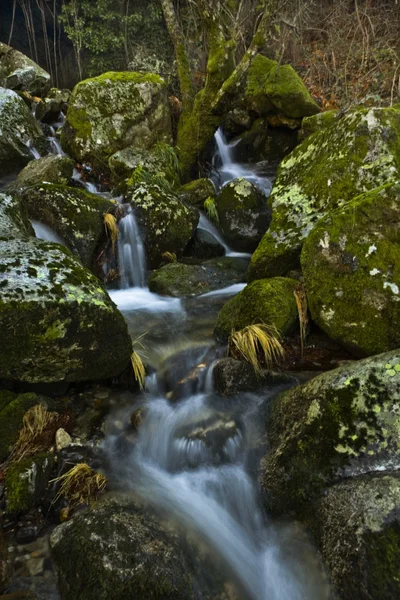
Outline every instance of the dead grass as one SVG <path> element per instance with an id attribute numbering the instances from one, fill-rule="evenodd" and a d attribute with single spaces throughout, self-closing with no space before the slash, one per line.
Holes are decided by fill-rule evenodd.
<path id="1" fill-rule="evenodd" d="M 167 251 L 162 254 L 162 258 L 165 262 L 172 263 L 176 263 L 177 261 L 177 257 L 175 253 L 172 253 Z"/>
<path id="2" fill-rule="evenodd" d="M 108 235 L 111 241 L 113 252 L 115 248 L 115 244 L 118 239 L 118 229 L 117 220 L 114 215 L 110 213 L 106 213 L 104 216 L 104 223 L 107 235 Z"/>
<path id="3" fill-rule="evenodd" d="M 93 470 L 85 463 L 79 463 L 63 475 L 50 481 L 50 483 L 60 483 L 60 488 L 57 495 L 54 499 L 54 503 L 64 497 L 68 502 L 70 510 L 82 505 L 92 505 L 98 494 L 104 490 L 107 484 L 107 480 L 105 476 Z"/>
<path id="4" fill-rule="evenodd" d="M 144 390 L 146 371 L 146 365 L 143 359 L 138 352 L 134 350 L 131 355 L 131 361 L 134 374 L 135 378 L 138 383 L 141 390 Z M 141 340 L 146 334 L 146 332 L 133 341 L 133 346 L 138 346 L 143 347 Z"/>
<path id="5" fill-rule="evenodd" d="M 307 330 L 309 322 L 308 317 L 308 310 L 306 293 L 303 284 L 299 283 L 294 290 L 294 294 L 296 301 L 298 312 L 300 328 L 301 354 L 302 359 L 304 355 L 305 339 L 306 341 Z"/>
<path id="6" fill-rule="evenodd" d="M 280 340 L 280 334 L 274 326 L 261 323 L 248 326 L 239 331 L 232 331 L 228 343 L 228 354 L 235 358 L 242 358 L 252 365 L 258 376 L 264 365 L 268 368 L 272 368 L 274 364 L 278 364 L 284 357 L 284 350 Z"/>

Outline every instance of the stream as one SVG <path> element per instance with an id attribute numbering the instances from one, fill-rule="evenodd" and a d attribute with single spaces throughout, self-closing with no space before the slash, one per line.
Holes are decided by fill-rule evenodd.
<path id="1" fill-rule="evenodd" d="M 257 463 L 266 447 L 265 432 L 261 429 L 266 408 L 273 397 L 284 388 L 275 386 L 258 394 L 245 393 L 234 399 L 220 398 L 214 390 L 212 372 L 216 360 L 224 355 L 224 348 L 219 347 L 213 338 L 213 328 L 217 313 L 225 302 L 246 285 L 238 284 L 186 300 L 152 294 L 147 287 L 147 271 L 143 241 L 133 211 L 125 205 L 125 217 L 120 220 L 118 247 L 120 274 L 119 289 L 108 292 L 125 317 L 135 346 L 148 365 L 145 390 L 136 396 L 125 394 L 125 403 L 109 414 L 103 448 L 107 458 L 109 479 L 116 488 L 133 492 L 163 515 L 175 521 L 178 526 L 189 532 L 216 556 L 225 580 L 234 584 L 237 600 L 324 600 L 329 598 L 329 591 L 317 554 L 304 533 L 296 523 L 274 521 L 265 514 L 256 480 Z M 239 176 L 249 179 L 268 196 L 273 180 L 255 167 L 234 162 L 235 143 L 228 144 L 219 130 L 215 139 L 216 143 L 214 184 L 221 187 Z M 211 233 L 223 247 L 226 255 L 243 259 L 250 256 L 233 252 L 212 223 L 201 213 L 199 227 Z M 143 416 L 137 436 L 132 442 L 128 426 L 131 413 L 141 409 Z M 32 222 L 37 237 L 62 243 L 52 230 L 38 222 Z M 76 170 L 73 178 L 93 193 L 100 193 L 95 184 L 83 182 Z M 53 152 L 62 152 L 54 136 Z"/>

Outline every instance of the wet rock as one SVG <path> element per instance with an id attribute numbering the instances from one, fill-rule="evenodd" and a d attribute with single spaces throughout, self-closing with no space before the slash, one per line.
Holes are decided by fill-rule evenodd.
<path id="1" fill-rule="evenodd" d="M 309 308 L 312 318 L 328 336 L 359 356 L 368 356 L 400 347 L 400 254 L 400 185 L 388 184 L 358 197 L 330 213 L 317 224 L 305 242 L 301 258 Z"/>
<path id="2" fill-rule="evenodd" d="M 172 263 L 167 265 L 152 273 L 149 279 L 149 289 L 154 292 L 159 294 L 176 297 L 193 297 L 237 283 L 243 282 L 248 262 L 244 259 L 229 257 L 222 257 L 206 261 L 199 265 L 189 265 L 181 263 Z"/>
<path id="3" fill-rule="evenodd" d="M 65 242 L 67 246 L 80 260 L 84 266 L 95 269 L 97 256 L 105 246 L 107 242 L 107 236 L 104 223 L 104 213 L 115 211 L 115 204 L 109 200 L 79 189 L 62 185 L 40 184 L 22 191 L 19 195 L 22 206 L 27 210 L 29 217 L 52 228 Z"/>
<path id="4" fill-rule="evenodd" d="M 229 183 L 223 187 L 216 199 L 216 203 L 219 219 L 219 225 L 221 230 L 229 244 L 237 251 L 250 252 L 254 251 L 262 237 L 267 230 L 271 219 L 271 214 L 266 202 L 266 198 L 259 189 L 250 182 L 242 178 L 239 178 Z"/>
<path id="5" fill-rule="evenodd" d="M 295 382 L 294 378 L 284 373 L 264 370 L 258 377 L 254 369 L 249 363 L 231 358 L 223 358 L 216 363 L 213 369 L 213 379 L 215 390 L 219 395 L 228 397 L 236 395 L 243 392 L 254 392 L 261 389 L 266 386 L 286 384 Z"/>
<path id="6" fill-rule="evenodd" d="M 27 514 L 23 514 L 19 519 L 16 528 L 15 539 L 18 544 L 29 544 L 35 541 L 41 534 L 45 526 L 45 520 L 40 508 L 28 512 Z"/>
<path id="7" fill-rule="evenodd" d="M 26 91 L 39 96 L 46 93 L 50 86 L 50 74 L 45 71 L 36 63 L 22 53 L 3 43 L 0 43 L 0 86 L 14 90 Z"/>
<path id="8" fill-rule="evenodd" d="M 301 247 L 317 222 L 332 210 L 353 200 L 356 196 L 399 178 L 398 156 L 400 133 L 400 111 L 394 108 L 352 109 L 343 116 L 310 136 L 281 162 L 269 201 L 273 217 L 269 228 L 252 257 L 248 275 L 249 280 L 286 274 L 289 270 L 298 266 Z"/>
<path id="9" fill-rule="evenodd" d="M 30 236 L 34 236 L 34 232 L 28 217 L 27 211 L 21 205 L 21 204 L 16 196 L 9 194 L 0 194 L 0 241 L 10 240 L 18 238 L 26 238 Z"/>
<path id="10" fill-rule="evenodd" d="M 180 188 L 178 194 L 180 199 L 189 204 L 193 205 L 202 210 L 204 209 L 204 202 L 210 197 L 215 197 L 215 189 L 213 184 L 210 179 L 202 178 L 190 182 Z"/>
<path id="11" fill-rule="evenodd" d="M 274 400 L 268 430 L 271 447 L 261 464 L 260 479 L 269 509 L 276 513 L 292 511 L 300 512 L 331 485 L 342 478 L 400 468 L 399 408 L 400 392 L 400 356 L 398 350 L 356 362 L 323 374 L 302 385 L 285 392 Z"/>
<path id="12" fill-rule="evenodd" d="M 50 474 L 53 464 L 53 458 L 49 455 L 39 455 L 33 458 L 28 458 L 14 463 L 7 469 L 5 481 L 6 493 L 6 512 L 12 515 L 17 515 L 38 506 L 43 502 L 46 488 L 49 480 Z"/>
<path id="13" fill-rule="evenodd" d="M 2 528 L 0 528 L 0 595 L 7 589 L 10 581 L 11 575 L 11 566 L 8 559 L 8 545 L 5 538 Z"/>
<path id="14" fill-rule="evenodd" d="M 391 474 L 377 474 L 344 481 L 329 488 L 317 503 L 313 512 L 312 527 L 332 583 L 339 596 L 345 600 L 378 600 L 399 598 L 400 592 L 400 583 L 398 573 L 398 568 L 400 561 L 400 478 L 398 473 Z"/>
<path id="15" fill-rule="evenodd" d="M 59 588 L 64 600 L 75 600 L 80 597 L 89 600 L 115 600 L 125 597 L 136 597 L 149 599 L 193 600 L 201 597 L 193 584 L 193 570 L 186 553 L 182 550 L 178 536 L 171 530 L 166 529 L 157 519 L 139 507 L 128 497 L 114 497 L 97 504 L 92 510 L 76 515 L 72 520 L 57 527 L 53 532 L 50 539 L 52 556 L 58 577 Z"/>
<path id="16" fill-rule="evenodd" d="M 214 332 L 220 341 L 227 341 L 232 330 L 239 330 L 254 323 L 262 323 L 274 325 L 283 336 L 288 333 L 295 327 L 298 317 L 296 301 L 293 293 L 298 282 L 292 279 L 276 278 L 255 281 L 245 287 L 243 291 L 238 294 L 226 303 L 218 314 Z"/>
<path id="17" fill-rule="evenodd" d="M 44 183 L 51 184 L 66 185 L 71 181 L 75 164 L 73 160 L 67 157 L 59 155 L 50 155 L 30 162 L 19 174 L 16 180 L 12 185 L 12 189 L 18 189 Z"/>
<path id="18" fill-rule="evenodd" d="M 198 228 L 195 233 L 193 239 L 190 241 L 185 250 L 185 256 L 196 258 L 200 260 L 204 260 L 211 259 L 225 255 L 225 249 L 216 239 L 213 235 L 204 229 Z"/>
<path id="19" fill-rule="evenodd" d="M 44 136 L 37 122 L 24 102 L 16 92 L 0 87 L 0 176 L 19 165 L 24 165 L 34 158 L 28 146 L 29 141 L 33 146 L 44 141 Z"/>
<path id="20" fill-rule="evenodd" d="M 140 407 L 134 411 L 131 415 L 130 417 L 130 421 L 132 426 L 135 431 L 139 429 L 145 417 L 146 411 L 145 407 Z"/>
<path id="21" fill-rule="evenodd" d="M 74 158 L 81 162 L 88 161 L 101 168 L 115 152 L 133 145 L 138 148 L 149 149 L 156 141 L 172 142 L 171 118 L 165 81 L 159 75 L 130 72 L 109 72 L 94 78 L 85 80 L 77 84 L 72 92 L 61 139 L 63 149 Z"/>
<path id="22" fill-rule="evenodd" d="M 59 116 L 61 111 L 65 113 L 67 109 L 69 100 L 71 93 L 69 90 L 60 90 L 56 88 L 52 88 L 44 99 L 41 99 L 36 108 L 35 116 L 39 120 L 46 123 L 53 123 Z"/>
<path id="23" fill-rule="evenodd" d="M 126 201 L 130 203 L 138 219 L 140 227 L 143 232 L 148 263 L 149 268 L 157 268 L 161 263 L 165 252 L 173 253 L 178 257 L 182 254 L 186 246 L 193 236 L 196 230 L 199 218 L 198 211 L 181 202 L 175 194 L 153 184 L 143 184 L 127 195 Z"/>
<path id="24" fill-rule="evenodd" d="M 8 379 L 34 383 L 41 383 L 96 380 L 111 377 L 123 371 L 130 362 L 131 342 L 125 321 L 101 286 L 98 279 L 88 271 L 65 249 L 58 245 L 33 239 L 30 241 L 13 241 L 0 243 L 0 299 L 2 308 L 0 312 L 0 328 L 2 332 L 2 343 L 0 347 L 0 377 Z"/>
<path id="25" fill-rule="evenodd" d="M 23 419 L 25 412 L 35 405 L 44 401 L 44 398 L 33 393 L 22 394 L 18 395 L 5 390 L 0 392 L 0 463 L 4 461 L 11 451 L 13 446 L 17 440 L 19 432 L 23 424 Z"/>

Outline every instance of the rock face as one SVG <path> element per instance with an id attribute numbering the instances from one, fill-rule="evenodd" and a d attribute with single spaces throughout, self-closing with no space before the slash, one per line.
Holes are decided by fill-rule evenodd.
<path id="1" fill-rule="evenodd" d="M 0 461 L 3 462 L 8 456 L 18 438 L 19 431 L 23 424 L 23 418 L 26 411 L 41 401 L 41 397 L 31 393 L 17 395 L 8 391 L 0 391 Z"/>
<path id="2" fill-rule="evenodd" d="M 167 97 L 166 85 L 163 79 L 157 75 L 131 72 L 110 72 L 97 77 L 79 82 L 72 92 L 61 139 L 63 149 L 75 159 L 81 161 L 88 161 L 101 167 L 108 162 L 109 157 L 118 151 L 133 145 L 137 148 L 149 149 L 156 141 L 172 142 L 170 110 Z"/>
<path id="3" fill-rule="evenodd" d="M 172 192 L 168 192 L 157 185 L 149 185 L 144 183 L 126 197 L 125 201 L 130 203 L 138 219 L 141 229 L 144 234 L 147 258 L 149 268 L 157 268 L 163 260 L 162 255 L 166 252 L 174 253 L 179 257 L 193 236 L 198 224 L 199 216 L 198 211 L 184 204 Z"/>
<path id="4" fill-rule="evenodd" d="M 245 106 L 259 115 L 265 115 L 269 113 L 280 113 L 287 117 L 294 119 L 300 119 L 318 113 L 319 109 L 301 79 L 290 65 L 282 65 L 259 54 L 254 60 L 249 70 L 245 92 Z"/>
<path id="5" fill-rule="evenodd" d="M 109 166 L 112 175 L 113 181 L 117 183 L 124 179 L 129 178 L 137 169 L 144 170 L 150 176 L 154 178 L 159 178 L 166 181 L 172 188 L 179 184 L 178 160 L 173 147 L 165 143 L 159 142 L 150 149 L 146 149 L 134 147 L 129 147 L 119 151 L 112 155 L 109 160 Z M 129 180 L 126 186 L 130 186 Z"/>
<path id="6" fill-rule="evenodd" d="M 29 220 L 28 217 L 27 211 L 22 208 L 18 199 L 14 195 L 0 193 L 0 242 L 3 241 L 19 238 L 25 238 L 30 236 L 34 236 L 34 232 Z"/>
<path id="7" fill-rule="evenodd" d="M 200 598 L 193 585 L 192 568 L 185 552 L 180 548 L 178 536 L 129 500 L 114 500 L 110 499 L 96 506 L 92 511 L 77 515 L 72 520 L 57 527 L 52 534 L 50 541 L 53 560 L 55 565 L 62 597 L 66 600 L 119 600 L 123 598 L 145 598 L 149 600 L 169 599 L 174 600 L 190 600 Z"/>
<path id="8" fill-rule="evenodd" d="M 26 91 L 39 96 L 44 95 L 50 87 L 50 75 L 29 58 L 20 52 L 5 44 L 0 42 L 0 86 L 13 90 Z"/>
<path id="9" fill-rule="evenodd" d="M 149 289 L 154 292 L 159 294 L 176 297 L 188 297 L 197 296 L 208 292 L 226 287 L 233 284 L 243 282 L 248 264 L 246 260 L 228 257 L 219 257 L 204 262 L 200 265 L 190 265 L 179 263 L 172 263 L 164 266 L 152 274 L 149 279 Z"/>
<path id="10" fill-rule="evenodd" d="M 224 186 L 216 199 L 216 204 L 218 212 L 220 228 L 228 242 L 235 250 L 252 252 L 255 248 L 268 228 L 271 218 L 271 213 L 267 206 L 265 196 L 250 182 L 240 177 Z"/>
<path id="11" fill-rule="evenodd" d="M 42 184 L 29 188 L 21 193 L 21 203 L 26 209 L 30 218 L 49 226 L 64 240 L 68 247 L 81 261 L 84 266 L 93 268 L 95 259 L 95 251 L 100 249 L 101 245 L 106 243 L 106 233 L 104 223 L 104 213 L 114 210 L 115 206 L 111 201 L 85 191 L 61 185 Z"/>
<path id="12" fill-rule="evenodd" d="M 262 461 L 260 481 L 265 492 L 267 505 L 274 513 L 284 513 L 290 511 L 301 512 L 329 486 L 341 478 L 358 476 L 367 473 L 398 469 L 400 465 L 400 419 L 399 414 L 400 386 L 400 351 L 394 351 L 363 360 L 321 375 L 277 397 L 273 405 L 268 431 L 271 450 Z"/>
<path id="13" fill-rule="evenodd" d="M 295 279 L 283 278 L 275 278 L 268 280 L 258 280 L 245 287 L 243 291 L 235 296 L 225 304 L 218 315 L 214 332 L 219 340 L 226 341 L 231 333 L 232 329 L 239 330 L 250 324 L 261 322 L 267 324 L 275 325 L 278 331 L 284 335 L 290 331 L 295 326 L 298 316 L 294 290 L 298 283 Z"/>
<path id="14" fill-rule="evenodd" d="M 331 580 L 343 600 L 352 600 L 356 598 L 363 600 L 378 600 L 398 598 L 400 593 L 400 585 L 398 571 L 400 560 L 400 520 L 399 516 L 400 478 L 398 472 L 391 475 L 375 475 L 342 482 L 330 488 L 317 504 L 313 520 L 313 526 L 325 565 L 329 570 Z"/>
<path id="15" fill-rule="evenodd" d="M 75 164 L 73 160 L 65 156 L 57 155 L 49 155 L 32 161 L 19 173 L 17 178 L 13 185 L 13 188 L 20 188 L 27 187 L 45 182 L 62 185 L 67 185 L 71 180 Z"/>
<path id="16" fill-rule="evenodd" d="M 215 189 L 213 184 L 210 179 L 202 178 L 190 182 L 181 187 L 178 193 L 180 199 L 203 210 L 204 208 L 204 202 L 210 197 L 215 197 Z"/>
<path id="17" fill-rule="evenodd" d="M 0 176 L 4 173 L 18 165 L 23 165 L 33 158 L 27 144 L 31 141 L 33 145 L 45 139 L 37 122 L 22 99 L 13 91 L 0 87 Z"/>
<path id="18" fill-rule="evenodd" d="M 400 347 L 400 185 L 388 184 L 360 196 L 329 214 L 317 224 L 305 242 L 301 258 L 310 312 L 313 319 L 331 338 L 339 342 L 358 355 L 367 356 Z"/>
<path id="19" fill-rule="evenodd" d="M 58 245 L 32 240 L 5 241 L 0 244 L 0 329 L 2 333 L 2 343 L 0 347 L 0 378 L 30 382 L 66 382 L 103 379 L 117 375 L 128 366 L 131 352 L 131 342 L 124 319 L 101 286 L 99 280 L 82 266 L 67 250 Z"/>
<path id="20" fill-rule="evenodd" d="M 253 256 L 249 269 L 249 280 L 285 274 L 297 264 L 302 245 L 316 223 L 331 210 L 343 205 L 359 195 L 399 177 L 400 161 L 400 111 L 393 108 L 374 108 L 350 111 L 309 137 L 284 159 L 280 166 L 269 201 L 272 212 L 272 221 L 269 229 L 261 241 Z"/>
<path id="21" fill-rule="evenodd" d="M 204 229 L 198 228 L 195 232 L 193 239 L 189 243 L 185 250 L 185 255 L 196 258 L 200 260 L 205 260 L 223 256 L 225 253 L 225 249 L 216 239 L 213 235 Z"/>

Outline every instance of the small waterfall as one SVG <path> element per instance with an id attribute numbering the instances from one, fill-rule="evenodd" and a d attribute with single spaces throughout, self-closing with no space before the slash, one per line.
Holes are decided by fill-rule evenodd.
<path id="1" fill-rule="evenodd" d="M 272 187 L 271 180 L 267 177 L 257 173 L 257 167 L 253 165 L 240 164 L 234 160 L 232 149 L 237 145 L 238 141 L 228 143 L 220 127 L 215 134 L 215 140 L 217 148 L 213 160 L 213 164 L 217 169 L 219 177 L 216 183 L 222 186 L 222 187 L 231 181 L 238 178 L 243 178 L 251 182 L 261 190 L 266 195 L 270 194 Z"/>
<path id="2" fill-rule="evenodd" d="M 126 289 L 133 287 L 144 288 L 146 283 L 146 263 L 144 246 L 134 214 L 130 206 L 129 207 L 127 213 L 119 222 L 118 251 L 118 257 L 120 276 L 120 289 Z"/>
<path id="3" fill-rule="evenodd" d="M 46 241 L 58 243 L 67 247 L 67 245 L 63 239 L 50 227 L 40 222 L 35 220 L 31 220 L 31 223 L 37 238 Z"/>
<path id="4" fill-rule="evenodd" d="M 33 145 L 33 144 L 32 140 L 29 140 L 26 144 L 27 147 L 34 159 L 38 159 L 42 157 L 41 156 L 39 152 Z"/>
<path id="5" fill-rule="evenodd" d="M 59 140 L 56 138 L 55 133 L 55 129 L 53 126 L 49 126 L 52 135 L 46 138 L 49 143 L 50 147 L 52 153 L 58 155 L 65 156 L 65 154 L 62 149 Z"/>

